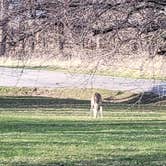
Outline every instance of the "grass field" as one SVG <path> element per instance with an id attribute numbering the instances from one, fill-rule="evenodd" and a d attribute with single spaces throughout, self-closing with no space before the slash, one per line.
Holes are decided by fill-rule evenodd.
<path id="1" fill-rule="evenodd" d="M 5 166 L 76 166 L 132 166 L 162 166 L 166 165 L 166 106 L 148 105 L 133 106 L 126 104 L 116 104 L 104 103 L 104 119 L 94 119 L 89 117 L 89 100 L 85 99 L 59 98 L 36 96 L 6 96 L 2 95 L 0 98 L 0 165 Z"/>

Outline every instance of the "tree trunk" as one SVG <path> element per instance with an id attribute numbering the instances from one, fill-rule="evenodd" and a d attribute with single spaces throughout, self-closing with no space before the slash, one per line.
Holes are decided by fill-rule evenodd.
<path id="1" fill-rule="evenodd" d="M 63 23 L 59 23 L 58 27 L 59 39 L 59 49 L 61 52 L 64 48 L 64 42 L 65 44 L 64 35 L 64 27 Z"/>
<path id="2" fill-rule="evenodd" d="M 0 0 L 0 19 L 3 23 L 0 27 L 0 56 L 3 56 L 4 55 L 6 51 L 6 47 L 7 33 L 7 22 L 3 20 L 7 19 L 5 18 L 6 16 L 7 11 L 8 7 L 8 1 L 6 0 Z"/>
<path id="3" fill-rule="evenodd" d="M 6 32 L 5 27 L 7 26 L 4 26 L 0 27 L 0 56 L 3 56 L 5 54 L 6 50 L 6 41 L 7 37 L 6 36 Z"/>

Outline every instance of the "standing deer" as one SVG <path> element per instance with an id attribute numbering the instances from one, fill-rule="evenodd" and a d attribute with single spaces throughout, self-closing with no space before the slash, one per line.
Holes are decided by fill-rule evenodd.
<path id="1" fill-rule="evenodd" d="M 102 111 L 102 99 L 101 94 L 96 92 L 96 93 L 93 94 L 91 98 L 91 105 L 90 112 L 91 116 L 94 116 L 92 117 L 97 118 L 97 116 L 103 117 L 101 116 L 103 116 Z"/>

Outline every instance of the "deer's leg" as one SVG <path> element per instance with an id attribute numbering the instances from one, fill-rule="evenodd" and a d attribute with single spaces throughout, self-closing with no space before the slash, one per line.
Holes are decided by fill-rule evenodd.
<path id="1" fill-rule="evenodd" d="M 98 106 L 98 104 L 94 104 L 93 113 L 93 117 L 96 118 L 97 118 Z"/>
<path id="2" fill-rule="evenodd" d="M 97 110 L 95 108 L 93 111 L 93 117 L 96 118 L 97 118 Z"/>
<path id="3" fill-rule="evenodd" d="M 94 102 L 92 97 L 91 102 L 90 115 L 90 117 L 93 117 L 94 111 Z"/>
<path id="4" fill-rule="evenodd" d="M 94 113 L 93 108 L 94 110 L 93 106 L 91 106 L 90 111 L 90 117 L 94 116 L 93 115 L 93 111 Z"/>
<path id="5" fill-rule="evenodd" d="M 103 117 L 103 110 L 102 106 L 100 106 L 99 111 L 100 117 Z"/>

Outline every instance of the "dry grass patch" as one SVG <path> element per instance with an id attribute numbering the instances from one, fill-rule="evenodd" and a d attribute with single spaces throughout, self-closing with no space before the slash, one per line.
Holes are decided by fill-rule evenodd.
<path id="1" fill-rule="evenodd" d="M 15 58 L 7 58 L 1 57 L 0 60 L 0 66 L 13 67 L 25 68 L 38 69 L 50 70 L 66 72 L 77 73 L 85 73 L 92 74 L 107 75 L 119 77 L 142 78 L 153 79 L 161 79 L 165 80 L 166 78 L 166 58 L 162 56 L 157 56 L 152 59 L 153 58 L 147 58 L 147 56 L 139 55 L 124 57 L 119 55 L 119 59 L 118 57 L 112 57 L 108 59 L 103 55 L 101 55 L 100 59 L 98 56 L 94 56 L 86 55 L 83 58 L 83 54 L 80 59 L 77 55 L 76 58 L 59 58 L 48 56 L 47 58 L 39 57 L 38 58 L 32 57 L 20 60 L 19 60 Z"/>

